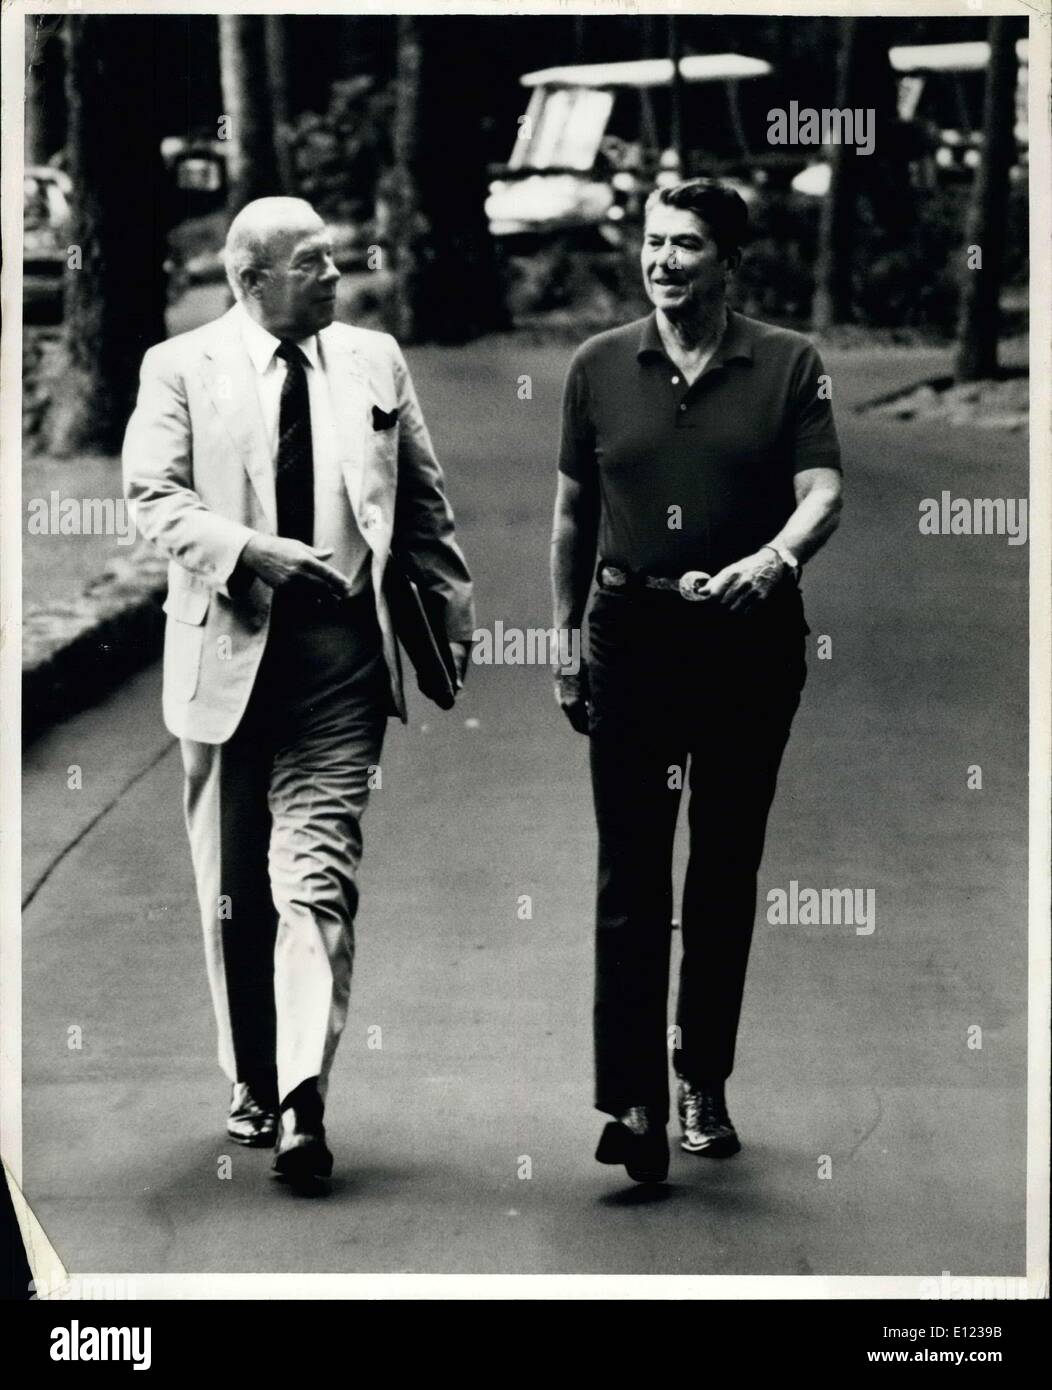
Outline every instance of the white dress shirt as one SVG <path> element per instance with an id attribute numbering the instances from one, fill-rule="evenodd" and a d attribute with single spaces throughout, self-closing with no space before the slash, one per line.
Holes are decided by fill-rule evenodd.
<path id="1" fill-rule="evenodd" d="M 313 457 L 314 498 L 314 545 L 334 552 L 326 562 L 350 580 L 354 594 L 366 588 L 370 577 L 370 552 L 355 518 L 342 472 L 329 386 L 317 334 L 296 342 L 306 358 Z M 254 367 L 265 432 L 270 445 L 272 463 L 276 468 L 281 394 L 288 364 L 275 353 L 281 341 L 257 322 L 239 305 L 242 339 Z"/>

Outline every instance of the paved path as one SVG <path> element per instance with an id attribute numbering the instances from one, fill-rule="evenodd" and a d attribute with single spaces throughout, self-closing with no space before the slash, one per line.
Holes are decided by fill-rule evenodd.
<path id="1" fill-rule="evenodd" d="M 416 698 L 409 727 L 392 726 L 367 824 L 363 902 L 351 1019 L 334 1072 L 329 1117 L 339 1179 L 328 1202 L 299 1200 L 267 1181 L 267 1158 L 223 1141 L 224 1083 L 213 1061 L 213 1033 L 179 804 L 179 760 L 160 723 L 156 669 L 32 747 L 26 761 L 24 827 L 25 1187 L 36 1212 L 69 1269 L 123 1271 L 369 1271 L 863 1274 L 1024 1272 L 1026 550 L 996 537 L 920 537 L 917 504 L 923 496 L 1025 496 L 1026 444 L 1015 435 L 859 420 L 847 406 L 941 367 L 946 359 L 894 353 L 830 357 L 845 448 L 850 498 L 842 531 L 806 576 L 812 638 L 832 636 L 832 660 L 814 659 L 783 775 L 760 885 L 874 888 L 876 930 L 758 925 L 731 1101 L 746 1149 L 721 1166 L 675 1154 L 669 1188 L 652 1199 L 591 1159 L 601 1120 L 590 1108 L 591 897 L 594 851 L 583 742 L 558 720 L 543 669 L 475 668 L 462 706 L 444 718 Z M 479 584 L 480 624 L 547 625 L 547 540 L 559 382 L 568 352 L 508 343 L 411 357 Z M 967 790 L 968 765 L 982 765 L 983 790 Z M 532 376 L 533 400 L 516 399 L 519 374 Z M 70 765 L 83 768 L 83 791 L 66 789 Z M 517 919 L 519 895 L 532 896 L 532 921 Z M 967 1047 L 970 1026 L 982 1027 L 982 1050 Z"/>

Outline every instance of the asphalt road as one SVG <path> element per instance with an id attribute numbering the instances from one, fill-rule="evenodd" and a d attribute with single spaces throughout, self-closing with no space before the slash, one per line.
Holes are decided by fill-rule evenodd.
<path id="1" fill-rule="evenodd" d="M 1026 550 L 998 537 L 920 536 L 917 505 L 924 496 L 1025 497 L 1026 441 L 997 431 L 859 419 L 850 404 L 944 368 L 940 354 L 828 354 L 845 453 L 849 497 L 842 530 L 806 574 L 811 669 L 773 813 L 761 885 L 874 889 L 876 930 L 758 924 L 730 1102 L 745 1150 L 722 1165 L 675 1154 L 668 1189 L 649 1194 L 591 1159 L 602 1120 L 590 1107 L 591 900 L 595 862 L 584 744 L 557 716 L 543 668 L 476 667 L 460 706 L 445 717 L 416 697 L 409 727 L 392 726 L 369 814 L 352 1015 L 334 1070 L 328 1117 L 338 1176 L 328 1200 L 298 1199 L 267 1179 L 268 1157 L 229 1145 L 180 802 L 179 758 L 161 724 L 156 669 L 29 749 L 24 786 L 24 1166 L 26 1195 L 70 1270 L 880 1275 L 1024 1273 L 1026 998 Z M 547 531 L 559 387 L 569 350 L 507 342 L 410 355 L 478 582 L 480 624 L 547 626 Z M 517 399 L 520 374 L 532 377 L 532 400 Z M 832 637 L 832 659 L 817 660 L 815 642 Z M 982 765 L 982 790 L 967 788 L 971 764 Z M 82 790 L 67 788 L 71 764 L 82 768 Z M 519 920 L 520 895 L 532 898 L 532 919 Z"/>

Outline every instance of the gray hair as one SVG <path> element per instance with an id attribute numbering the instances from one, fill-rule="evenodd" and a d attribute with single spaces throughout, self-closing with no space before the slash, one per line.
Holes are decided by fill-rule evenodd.
<path id="1" fill-rule="evenodd" d="M 235 299 L 240 300 L 245 296 L 241 276 L 250 269 L 262 270 L 272 266 L 280 249 L 279 243 L 286 243 L 321 226 L 321 219 L 310 203 L 300 198 L 274 196 L 255 199 L 240 210 L 232 221 L 226 237 L 223 258 L 227 279 Z"/>

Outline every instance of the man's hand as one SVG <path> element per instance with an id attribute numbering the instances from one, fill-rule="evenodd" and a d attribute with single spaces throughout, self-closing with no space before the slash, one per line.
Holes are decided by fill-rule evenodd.
<path id="1" fill-rule="evenodd" d="M 462 641 L 450 641 L 449 645 L 453 658 L 458 691 L 463 689 L 471 648 L 471 643 Z"/>
<path id="2" fill-rule="evenodd" d="M 783 577 L 785 564 L 776 553 L 769 549 L 763 549 L 726 567 L 711 577 L 698 594 L 701 600 L 715 600 L 737 613 L 746 613 L 766 598 Z"/>
<path id="3" fill-rule="evenodd" d="M 323 561 L 333 553 L 331 549 L 323 549 L 309 546 L 299 540 L 256 533 L 246 544 L 239 561 L 271 587 L 279 588 L 293 580 L 304 580 L 341 598 L 348 598 L 350 591 L 348 581 L 335 569 Z"/>
<path id="4" fill-rule="evenodd" d="M 589 732 L 588 683 L 586 666 L 582 663 L 577 673 L 556 672 L 555 687 L 555 699 L 575 731 L 586 736 Z"/>

